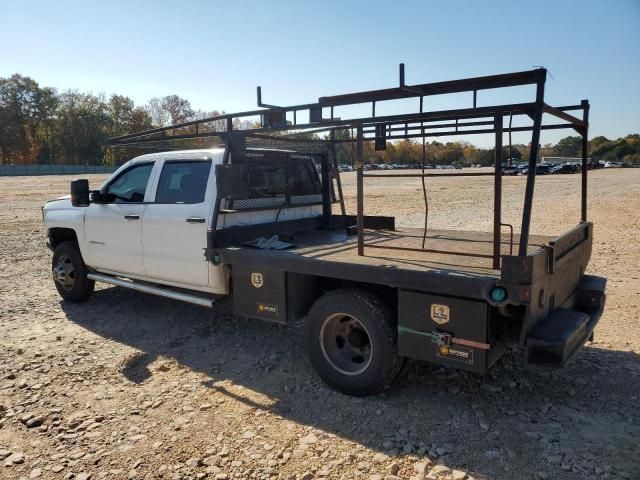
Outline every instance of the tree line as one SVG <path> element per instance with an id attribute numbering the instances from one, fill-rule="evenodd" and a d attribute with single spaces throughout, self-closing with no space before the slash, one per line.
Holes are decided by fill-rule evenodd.
<path id="1" fill-rule="evenodd" d="M 491 166 L 495 160 L 495 148 L 480 148 L 468 142 L 462 141 L 447 142 L 427 141 L 425 145 L 425 160 L 427 164 L 433 164 L 470 166 L 474 165 Z M 589 140 L 589 156 L 592 160 L 615 161 L 633 165 L 640 165 L 640 134 L 632 134 L 611 141 L 602 135 Z M 366 162 L 373 163 L 404 164 L 421 164 L 423 156 L 422 142 L 409 139 L 386 144 L 386 150 L 375 151 L 372 142 L 364 143 L 364 157 Z M 553 144 L 540 145 L 539 158 L 548 157 L 560 157 L 579 158 L 582 154 L 582 138 L 578 136 L 568 136 Z M 514 144 L 510 147 L 503 146 L 502 157 L 506 162 L 510 157 L 513 162 L 529 162 L 530 145 Z M 342 147 L 339 156 L 341 163 L 350 163 L 354 153 L 352 147 Z"/>
<path id="2" fill-rule="evenodd" d="M 0 164 L 64 164 L 117 165 L 141 152 L 136 149 L 109 149 L 104 146 L 108 138 L 158 127 L 218 115 L 225 112 L 194 110 L 189 101 L 176 95 L 150 99 L 146 105 L 136 106 L 133 100 L 125 96 L 114 94 L 109 97 L 71 90 L 60 93 L 50 87 L 41 87 L 33 79 L 17 74 L 7 78 L 0 78 Z M 215 123 L 209 127 L 213 129 L 224 127 Z"/>
<path id="3" fill-rule="evenodd" d="M 68 164 L 117 165 L 140 153 L 138 148 L 109 149 L 104 146 L 108 138 L 162 126 L 219 115 L 225 112 L 195 110 L 187 100 L 176 95 L 152 98 L 147 104 L 135 106 L 133 99 L 115 93 L 109 97 L 71 90 L 60 92 L 48 87 L 42 87 L 32 78 L 15 74 L 6 78 L 0 78 L 0 164 Z M 477 147 L 466 141 L 444 142 L 433 141 L 425 143 L 425 160 L 431 164 L 492 165 L 495 157 L 494 149 Z M 589 156 L 595 160 L 609 160 L 640 164 L 640 135 L 632 134 L 614 141 L 601 136 L 591 139 L 589 143 Z M 422 141 L 407 140 L 388 142 L 385 150 L 375 152 L 373 142 L 365 142 L 365 160 L 372 163 L 418 164 L 422 162 Z M 540 156 L 580 157 L 581 153 L 581 137 L 569 136 L 553 144 L 541 145 Z M 513 144 L 511 150 L 504 146 L 502 158 L 528 162 L 529 145 Z M 337 152 L 340 163 L 351 163 L 355 146 L 351 143 L 338 144 Z M 214 123 L 208 126 L 213 130 L 225 130 L 224 122 Z M 338 138 L 350 139 L 350 131 L 338 131 Z"/>

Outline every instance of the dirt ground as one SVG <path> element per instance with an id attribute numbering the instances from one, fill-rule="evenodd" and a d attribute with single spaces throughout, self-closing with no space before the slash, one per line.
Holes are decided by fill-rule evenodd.
<path id="1" fill-rule="evenodd" d="M 413 361 L 398 382 L 380 396 L 352 399 L 326 388 L 312 371 L 302 346 L 302 323 L 286 327 L 232 317 L 229 302 L 218 303 L 212 311 L 115 287 L 100 287 L 85 305 L 60 302 L 50 276 L 50 254 L 45 247 L 40 207 L 47 200 L 67 192 L 70 177 L 0 178 L 0 478 L 131 479 L 331 478 L 378 479 L 635 479 L 640 478 L 640 252 L 640 168 L 590 172 L 590 218 L 595 224 L 594 252 L 588 271 L 608 277 L 607 308 L 591 342 L 564 371 L 525 370 L 521 353 L 511 349 L 485 378 Z M 491 177 L 429 179 L 430 225 L 435 228 L 490 229 L 492 214 Z M 532 232 L 556 235 L 576 224 L 579 217 L 579 175 L 538 177 Z M 366 179 L 366 213 L 396 215 L 402 225 L 422 225 L 422 195 L 419 180 Z M 505 181 L 504 221 L 519 225 L 525 178 L 509 177 Z M 354 173 L 343 175 L 349 210 L 354 206 Z"/>

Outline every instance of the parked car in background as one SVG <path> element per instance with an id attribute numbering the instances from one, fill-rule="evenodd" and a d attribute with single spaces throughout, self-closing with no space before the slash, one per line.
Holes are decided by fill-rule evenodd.
<path id="1" fill-rule="evenodd" d="M 552 173 L 552 165 L 545 164 L 543 165 L 537 165 L 536 168 L 535 174 L 538 175 L 548 175 Z"/>
<path id="2" fill-rule="evenodd" d="M 520 168 L 516 165 L 510 165 L 512 166 L 507 165 L 503 165 L 502 169 L 502 173 L 503 175 L 512 176 L 520 175 L 522 173 L 521 172 Z"/>
<path id="3" fill-rule="evenodd" d="M 561 174 L 572 174 L 576 173 L 580 171 L 580 167 L 578 165 L 574 164 L 568 164 L 570 163 L 559 166 L 554 173 Z"/>

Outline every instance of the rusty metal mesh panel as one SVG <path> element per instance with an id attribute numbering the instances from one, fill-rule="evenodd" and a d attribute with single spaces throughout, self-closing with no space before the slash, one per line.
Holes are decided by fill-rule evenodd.
<path id="1" fill-rule="evenodd" d="M 295 160 L 305 161 L 313 164 L 315 168 L 318 178 L 322 180 L 322 167 L 323 155 L 319 154 L 309 154 L 297 153 L 290 156 Z M 333 180 L 335 176 L 334 166 L 330 163 L 328 158 L 325 156 L 324 158 L 328 165 L 330 196 L 332 202 L 337 202 L 334 183 Z M 320 186 L 320 192 L 322 191 Z M 320 197 L 320 203 L 321 201 L 321 195 Z"/>
<path id="2" fill-rule="evenodd" d="M 318 205 L 322 203 L 321 157 L 314 155 L 291 154 L 287 152 L 270 151 L 256 152 L 247 151 L 244 162 L 246 170 L 245 174 L 248 190 L 246 198 L 230 200 L 229 208 L 236 210 L 249 210 L 283 208 L 305 205 Z"/>

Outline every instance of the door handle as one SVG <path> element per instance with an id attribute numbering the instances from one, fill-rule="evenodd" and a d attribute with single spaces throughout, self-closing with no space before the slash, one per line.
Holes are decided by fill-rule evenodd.
<path id="1" fill-rule="evenodd" d="M 186 220 L 186 222 L 191 223 L 203 223 L 205 222 L 205 218 L 199 217 L 188 217 Z"/>
<path id="2" fill-rule="evenodd" d="M 139 220 L 140 216 L 141 215 L 135 214 L 129 214 L 124 216 L 124 218 L 128 220 Z"/>

